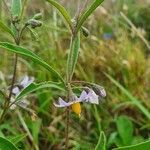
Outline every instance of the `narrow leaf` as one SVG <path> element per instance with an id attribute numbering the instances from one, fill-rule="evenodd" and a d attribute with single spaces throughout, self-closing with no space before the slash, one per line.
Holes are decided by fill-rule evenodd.
<path id="1" fill-rule="evenodd" d="M 79 19 L 77 26 L 77 31 L 79 31 L 81 27 L 86 20 L 93 12 L 104 0 L 95 0 L 91 5 L 87 11 L 83 13 Z"/>
<path id="2" fill-rule="evenodd" d="M 0 150 L 18 150 L 16 146 L 8 140 L 2 137 L 0 137 Z"/>
<path id="3" fill-rule="evenodd" d="M 12 31 L 11 32 L 10 28 L 8 28 L 1 20 L 0 23 L 0 29 L 1 29 L 6 32 L 10 34 L 10 35 L 14 37 L 14 35 Z"/>
<path id="4" fill-rule="evenodd" d="M 57 9 L 62 15 L 64 17 L 70 28 L 71 29 L 72 29 L 72 25 L 71 18 L 67 11 L 64 7 L 54 0 L 45 0 L 48 2 L 56 8 L 57 8 Z"/>
<path id="5" fill-rule="evenodd" d="M 32 83 L 20 92 L 21 93 L 17 96 L 16 100 L 18 100 L 30 93 L 33 92 L 38 91 L 36 90 L 40 90 L 46 88 L 54 88 L 59 90 L 64 91 L 64 87 L 63 89 L 62 84 L 49 81 L 50 82 L 43 82 L 38 84 Z"/>
<path id="6" fill-rule="evenodd" d="M 32 59 L 32 60 L 42 66 L 57 77 L 62 81 L 63 84 L 64 82 L 64 80 L 63 79 L 57 71 L 56 71 L 43 60 L 31 51 L 20 46 L 18 46 L 5 42 L 0 42 L 0 47 L 12 52 L 14 52 L 18 54 L 20 54 L 27 57 L 28 58 Z"/>
<path id="7" fill-rule="evenodd" d="M 67 71 L 69 76 L 72 77 L 75 67 L 75 66 L 77 62 L 78 56 L 80 45 L 80 33 L 78 33 L 78 35 L 70 40 L 73 40 L 71 41 L 70 52 L 68 57 L 67 68 L 68 68 Z"/>
<path id="8" fill-rule="evenodd" d="M 134 105 L 138 107 L 145 116 L 149 119 L 150 119 L 150 112 L 141 104 L 140 100 L 137 99 L 126 89 L 118 82 L 109 75 L 106 73 L 104 73 L 108 79 L 109 78 L 123 93 L 130 99 L 128 100 L 131 100 Z"/>
<path id="9" fill-rule="evenodd" d="M 16 17 L 17 15 L 19 17 L 22 9 L 22 5 L 21 0 L 12 0 L 11 10 L 12 16 Z"/>
<path id="10" fill-rule="evenodd" d="M 150 140 L 148 140 L 147 141 L 134 145 L 122 147 L 112 149 L 114 150 L 149 150 L 150 148 Z"/>
<path id="11" fill-rule="evenodd" d="M 97 144 L 95 148 L 95 150 L 106 150 L 106 137 L 103 131 L 100 133 L 100 136 Z"/>

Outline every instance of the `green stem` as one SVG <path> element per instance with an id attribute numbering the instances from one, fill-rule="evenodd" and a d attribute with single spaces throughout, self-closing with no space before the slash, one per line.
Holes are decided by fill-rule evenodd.
<path id="1" fill-rule="evenodd" d="M 5 100 L 4 107 L 3 111 L 0 118 L 0 124 L 2 122 L 5 116 L 5 115 L 7 112 L 9 108 L 9 105 L 11 100 L 12 92 L 14 85 L 16 77 L 17 64 L 18 58 L 17 54 L 15 54 L 14 68 L 12 81 L 9 95 L 7 99 Z"/>

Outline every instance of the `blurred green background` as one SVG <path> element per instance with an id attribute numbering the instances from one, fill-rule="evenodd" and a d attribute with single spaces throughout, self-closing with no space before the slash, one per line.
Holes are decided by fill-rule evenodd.
<path id="1" fill-rule="evenodd" d="M 150 0 L 105 0 L 103 3 L 86 22 L 84 25 L 89 31 L 91 35 L 86 38 L 81 36 L 81 45 L 79 59 L 73 79 L 76 80 L 84 80 L 90 82 L 94 82 L 102 86 L 106 89 L 107 97 L 103 100 L 99 106 L 82 104 L 82 114 L 80 120 L 75 114 L 71 113 L 69 134 L 70 140 L 70 149 L 77 150 L 93 150 L 99 138 L 99 131 L 102 130 L 105 132 L 107 140 L 107 148 L 108 150 L 116 147 L 135 144 L 144 141 L 150 137 L 150 117 L 146 116 L 146 111 L 150 111 L 150 49 L 149 45 L 150 37 Z M 18 136 L 18 140 L 17 144 L 20 149 L 25 150 L 39 149 L 42 150 L 59 150 L 63 149 L 65 132 L 65 109 L 58 109 L 53 106 L 53 102 L 60 96 L 64 94 L 57 90 L 49 89 L 44 89 L 31 94 L 27 98 L 30 102 L 29 108 L 34 110 L 38 114 L 36 118 L 20 108 L 14 110 L 10 110 L 7 115 L 4 122 L 0 127 L 0 135 L 12 139 Z M 63 20 L 57 11 L 44 1 L 31 0 L 27 2 L 25 10 L 24 22 L 39 12 L 43 12 L 43 26 L 34 30 L 36 37 L 31 36 L 30 32 L 26 32 L 21 41 L 21 45 L 32 50 L 64 76 L 65 76 L 66 62 L 67 54 L 69 49 L 70 35 L 66 28 Z M 17 76 L 18 79 L 26 74 L 35 77 L 36 82 L 55 80 L 55 76 L 50 76 L 48 72 L 38 65 L 27 59 L 19 57 Z M 0 88 L 9 87 L 12 75 L 13 54 L 6 51 L 0 51 Z M 7 24 L 10 25 L 10 1 L 4 1 L 7 3 L 0 2 L 0 19 Z M 77 4 L 77 0 L 61 0 L 60 2 L 66 7 L 72 16 L 76 13 Z M 0 30 L 0 41 L 14 42 L 9 36 Z M 4 103 L 1 99 L 0 104 Z M 141 109 L 141 106 L 146 109 Z M 5 4 L 9 7 L 7 8 Z"/>

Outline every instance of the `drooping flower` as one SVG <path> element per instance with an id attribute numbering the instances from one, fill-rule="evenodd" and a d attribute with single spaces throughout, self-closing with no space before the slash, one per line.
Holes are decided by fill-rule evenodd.
<path id="1" fill-rule="evenodd" d="M 15 103 L 13 104 L 12 104 L 10 108 L 13 109 L 15 109 L 17 104 L 19 106 L 25 108 L 31 103 L 25 98 L 24 97 L 21 101 L 15 102 L 15 98 L 18 96 L 21 91 L 22 90 L 32 83 L 34 80 L 34 78 L 32 77 L 28 77 L 30 76 L 25 75 L 18 85 L 14 86 L 13 91 L 12 89 L 13 97 L 11 99 L 11 103 Z"/>
<path id="2" fill-rule="evenodd" d="M 56 107 L 67 107 L 71 106 L 72 111 L 78 115 L 80 116 L 81 112 L 81 108 L 80 104 L 81 102 L 85 102 L 95 104 L 99 104 L 99 95 L 98 95 L 91 89 L 89 88 L 85 91 L 84 89 L 82 92 L 80 96 L 81 97 L 78 97 L 74 94 L 72 94 L 72 101 L 67 102 L 61 98 L 59 97 L 57 105 L 55 102 L 54 105 Z M 106 96 L 105 94 L 104 97 Z"/>
<path id="3" fill-rule="evenodd" d="M 34 78 L 32 77 L 28 77 L 30 76 L 25 75 L 22 80 L 19 84 L 19 85 L 14 87 L 12 91 L 12 93 L 16 96 L 19 94 L 21 90 L 25 88 L 29 85 L 34 81 Z"/>

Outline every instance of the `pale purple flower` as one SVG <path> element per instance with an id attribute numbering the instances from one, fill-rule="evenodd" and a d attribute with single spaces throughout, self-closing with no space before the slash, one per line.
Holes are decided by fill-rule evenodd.
<path id="1" fill-rule="evenodd" d="M 55 102 L 54 105 L 54 106 L 59 107 L 67 107 L 72 105 L 73 104 L 82 102 L 86 102 L 94 104 L 99 104 L 99 97 L 93 90 L 88 88 L 88 89 L 87 93 L 84 89 L 82 92 L 80 96 L 81 97 L 77 97 L 74 93 L 73 96 L 73 100 L 68 102 L 67 102 L 61 98 L 59 97 L 57 105 Z"/>
<path id="2" fill-rule="evenodd" d="M 87 95 L 89 95 L 84 91 L 83 90 L 79 98 L 75 95 L 74 94 L 72 95 L 73 99 L 72 97 L 73 100 L 69 102 L 67 102 L 61 98 L 59 96 L 58 103 L 59 104 L 54 103 L 54 106 L 59 107 L 67 107 L 75 103 L 82 102 L 86 100 L 87 99 Z"/>
<path id="3" fill-rule="evenodd" d="M 20 82 L 19 87 L 17 86 L 14 87 L 12 91 L 12 92 L 16 97 L 20 92 L 21 90 L 25 88 L 29 85 L 34 81 L 34 78 L 32 77 L 28 77 L 30 76 L 25 75 L 22 81 Z M 22 89 L 19 89 L 20 86 Z"/>
<path id="4" fill-rule="evenodd" d="M 29 78 L 29 76 L 25 75 L 23 79 L 20 84 L 24 89 L 26 87 L 34 81 L 34 77 Z"/>
<path id="5" fill-rule="evenodd" d="M 15 103 L 14 103 L 15 101 L 15 97 L 17 97 L 21 91 L 22 90 L 31 84 L 34 80 L 34 78 L 32 77 L 30 77 L 26 75 L 24 77 L 18 86 L 15 86 L 12 91 L 12 92 L 14 95 L 11 99 L 11 103 L 13 103 L 15 104 L 12 104 L 10 108 L 13 109 L 15 109 L 17 104 L 19 106 L 25 108 L 31 103 L 25 98 L 22 99 L 22 100 Z"/>
<path id="6" fill-rule="evenodd" d="M 91 89 L 90 88 L 87 96 L 86 101 L 87 102 L 95 104 L 99 104 L 99 102 L 98 95 Z"/>
<path id="7" fill-rule="evenodd" d="M 16 95 L 18 95 L 20 92 L 20 90 L 17 86 L 13 88 L 12 93 Z"/>

